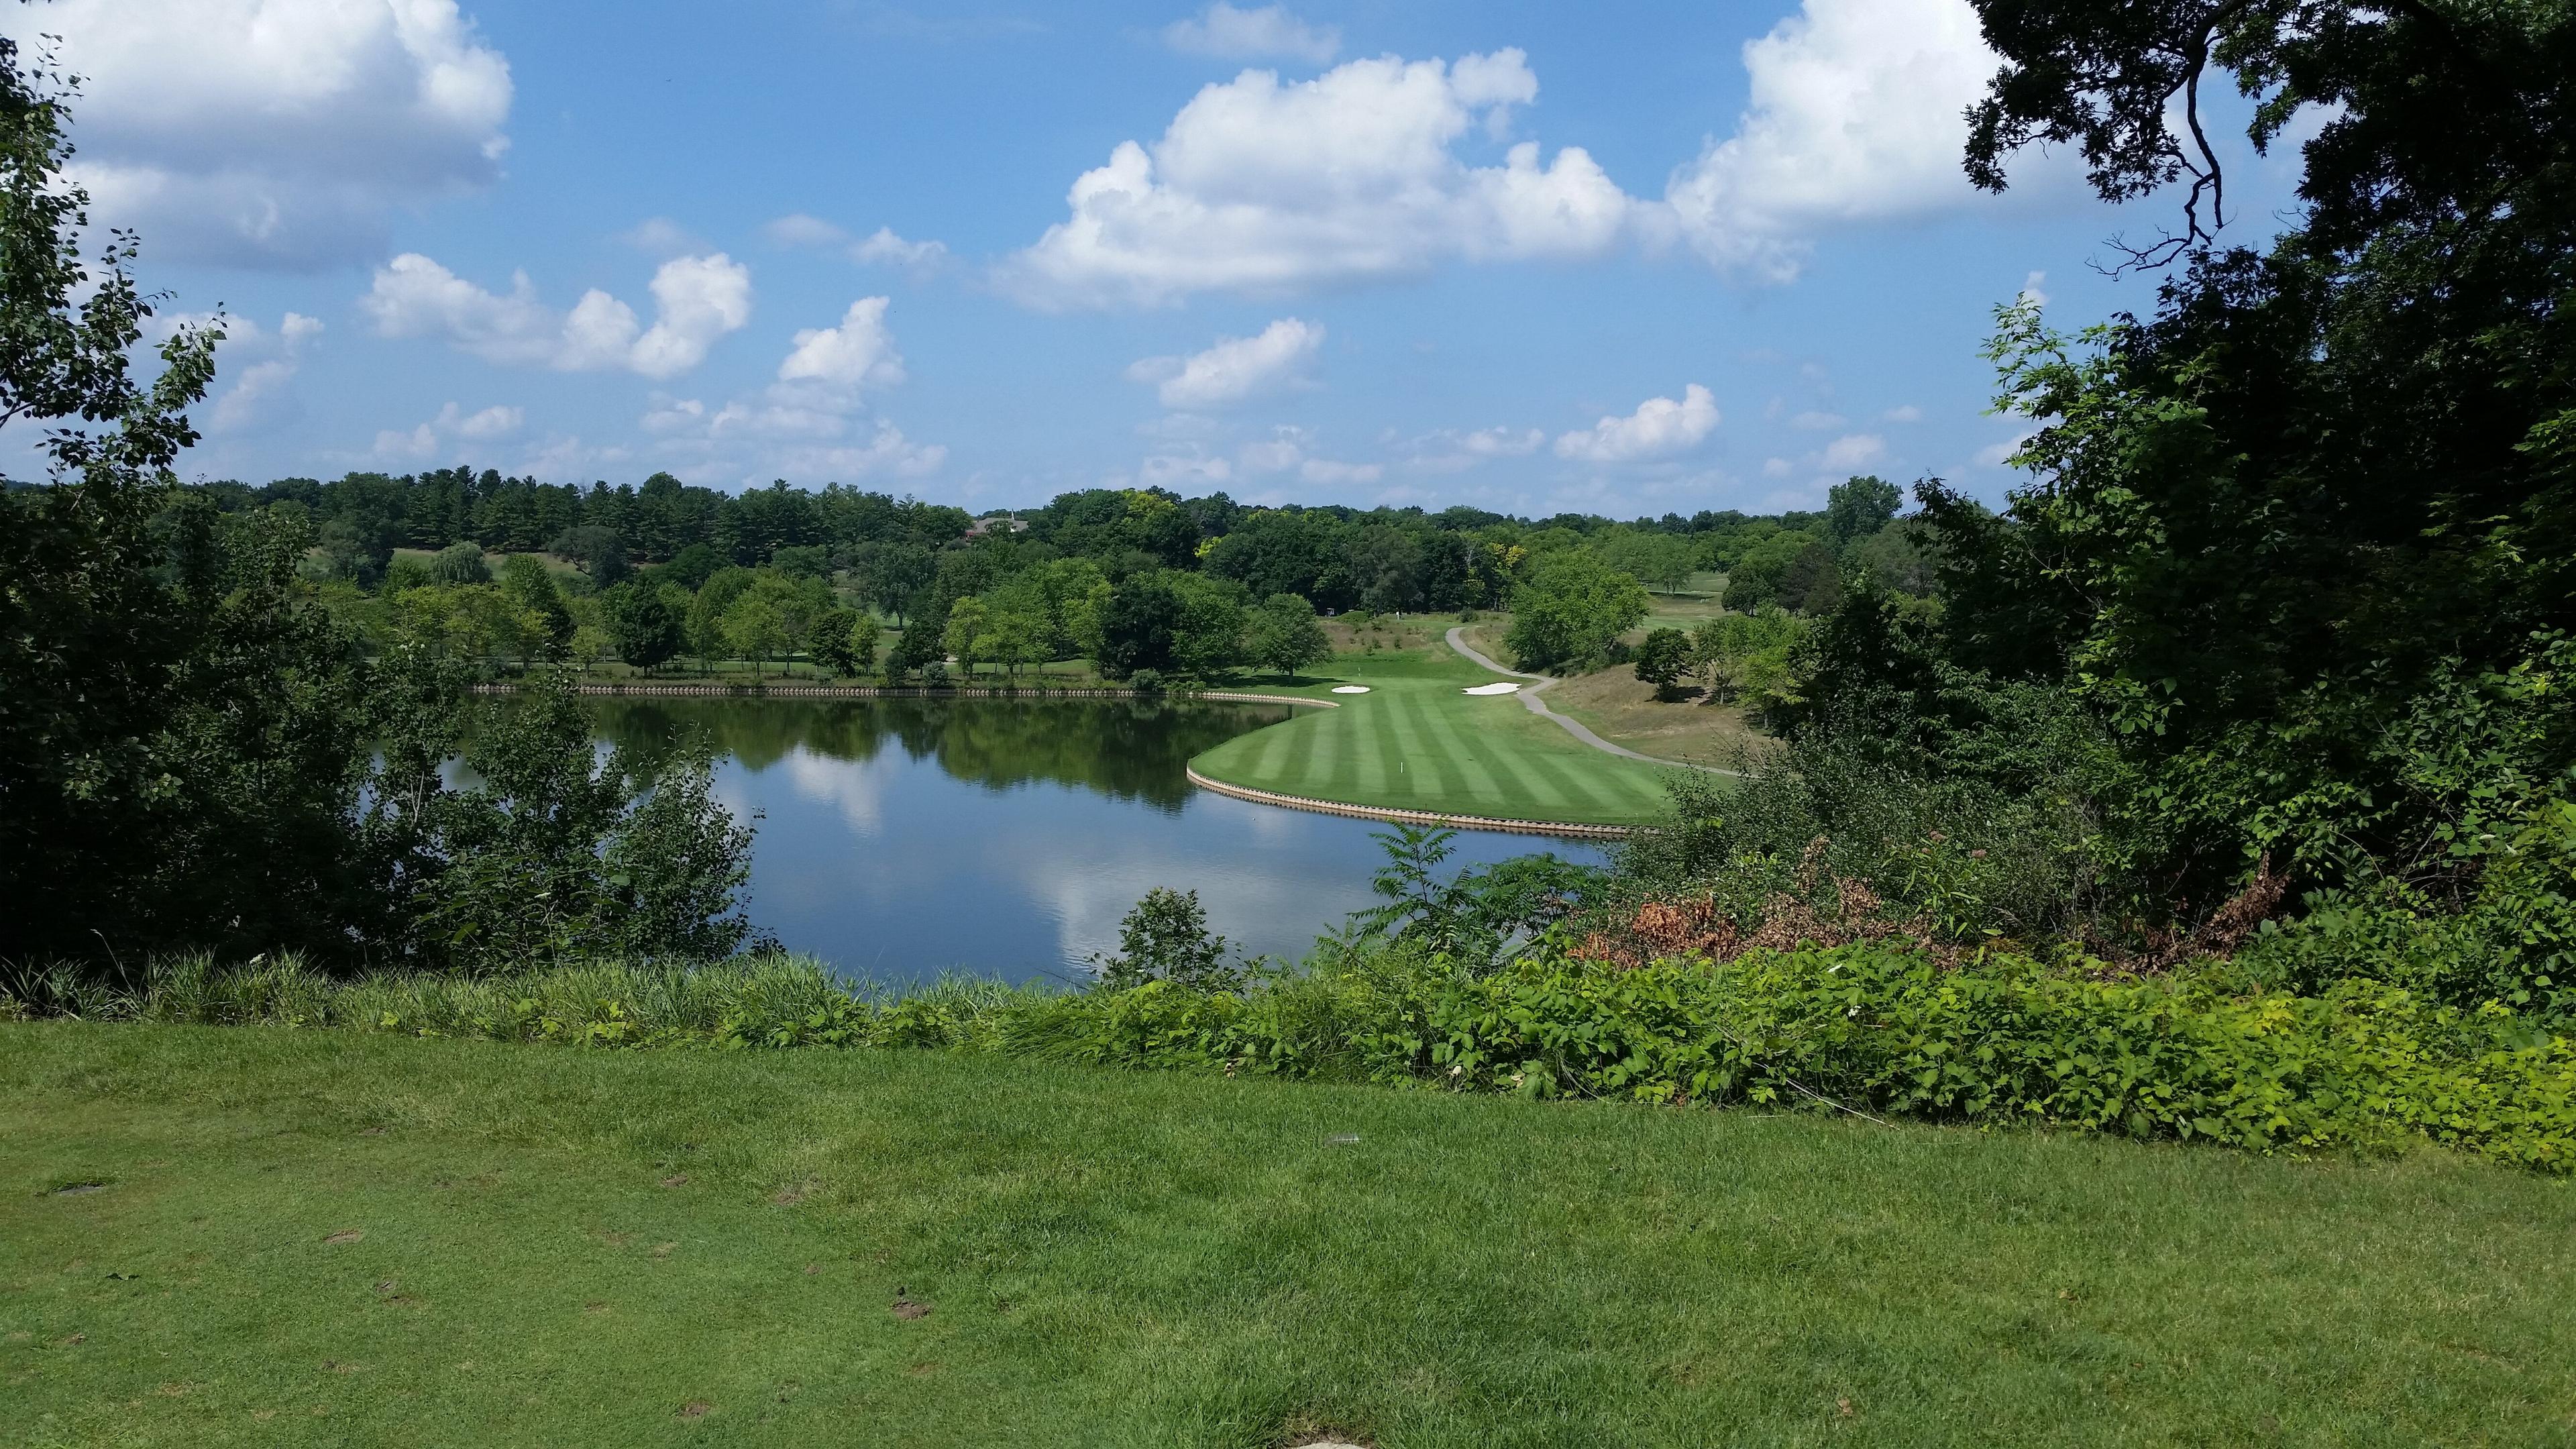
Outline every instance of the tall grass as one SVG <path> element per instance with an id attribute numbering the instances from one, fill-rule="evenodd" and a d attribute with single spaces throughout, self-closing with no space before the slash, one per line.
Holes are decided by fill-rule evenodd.
<path id="1" fill-rule="evenodd" d="M 812 957 L 766 954 L 710 963 L 655 960 L 566 963 L 499 975 L 377 974 L 342 980 L 319 972 L 291 952 L 226 966 L 204 952 L 155 959 L 126 980 L 101 980 L 94 972 L 66 967 L 23 969 L 0 975 L 0 1017 L 60 1016 L 189 1024 L 305 1027 L 611 1046 L 1000 1045 L 1003 1019 L 1045 1000 L 1048 992 L 960 976 L 902 990 L 842 979 Z"/>

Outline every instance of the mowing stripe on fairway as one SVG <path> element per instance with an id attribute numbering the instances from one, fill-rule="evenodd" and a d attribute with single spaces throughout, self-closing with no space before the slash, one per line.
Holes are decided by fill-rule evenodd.
<path id="1" fill-rule="evenodd" d="M 1418 698 L 1406 700 L 1393 718 L 1393 731 L 1403 759 L 1409 764 L 1410 794 L 1432 798 L 1458 789 L 1460 784 L 1447 768 L 1455 743 L 1441 722 L 1430 716 Z"/>
<path id="2" fill-rule="evenodd" d="M 1491 735 L 1471 736 L 1463 741 L 1457 758 L 1468 789 L 1476 798 L 1498 801 L 1507 799 L 1509 794 L 1492 763 Z"/>
<path id="3" fill-rule="evenodd" d="M 1370 737 L 1363 746 L 1345 753 L 1344 763 L 1350 769 L 1352 784 L 1366 795 L 1379 795 L 1387 789 L 1388 783 L 1396 774 L 1390 762 L 1396 758 L 1385 735 L 1383 711 L 1372 711 L 1367 723 Z"/>

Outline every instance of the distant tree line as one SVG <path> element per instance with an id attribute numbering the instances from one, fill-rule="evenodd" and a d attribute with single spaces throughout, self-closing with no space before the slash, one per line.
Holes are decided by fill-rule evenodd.
<path id="1" fill-rule="evenodd" d="M 1220 493 L 1191 499 L 1162 489 L 1084 489 L 982 526 L 964 510 L 835 484 L 813 491 L 778 483 L 732 495 L 656 473 L 639 485 L 566 485 L 458 467 L 405 476 L 359 471 L 329 482 L 293 477 L 257 487 L 229 481 L 197 485 L 225 513 L 280 507 L 309 519 L 326 573 L 376 588 L 404 550 L 434 553 L 468 543 L 487 553 L 554 552 L 608 585 L 636 565 L 674 563 L 693 589 L 718 567 L 773 565 L 797 574 L 851 574 L 872 602 L 902 618 L 935 590 L 943 551 L 985 550 L 1003 572 L 1065 558 L 1089 559 L 1110 582 L 1147 570 L 1187 572 L 1240 583 L 1250 599 L 1294 593 L 1325 611 L 1402 612 L 1504 607 L 1536 558 L 1579 548 L 1658 592 L 1682 592 L 1698 574 L 1726 573 L 1743 608 L 1768 602 L 1799 611 L 1831 607 L 1844 578 L 1866 574 L 1901 592 L 1928 592 L 1931 568 L 1912 525 L 1889 526 L 1902 496 L 1893 485 L 1868 477 L 1837 486 L 1827 510 L 1754 517 L 1731 509 L 1626 521 L 1570 513 L 1533 521 L 1470 508 L 1247 507 Z"/>
<path id="2" fill-rule="evenodd" d="M 650 672 L 687 659 L 704 672 L 721 660 L 806 662 L 820 672 L 912 678 L 1087 659 L 1109 680 L 1210 679 L 1250 665 L 1291 676 L 1331 652 L 1317 615 L 1503 609 L 1517 615 L 1508 646 L 1524 667 L 1563 672 L 1623 659 L 1622 636 L 1646 614 L 1649 590 L 1722 589 L 1730 607 L 1804 614 L 1831 610 L 1850 586 L 1923 596 L 1933 569 L 1916 520 L 1896 518 L 1899 490 L 1872 476 L 1834 486 L 1826 510 L 1758 517 L 1730 511 L 1624 522 L 1573 513 L 1532 521 L 1470 508 L 1243 507 L 1221 493 L 1195 499 L 1156 489 L 1082 489 L 1025 512 L 987 515 L 835 485 L 812 491 L 778 484 L 732 496 L 656 474 L 639 486 L 573 488 L 458 468 L 423 473 L 198 485 L 192 496 L 218 514 L 312 537 L 299 571 L 378 654 L 397 647 L 522 670 L 542 661 L 622 662 Z"/>

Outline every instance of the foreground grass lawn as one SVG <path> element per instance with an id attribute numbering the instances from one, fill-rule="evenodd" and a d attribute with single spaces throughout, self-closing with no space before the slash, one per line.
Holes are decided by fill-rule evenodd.
<path id="1" fill-rule="evenodd" d="M 1285 690 L 1259 684 L 1258 691 L 1334 699 L 1342 708 L 1313 712 L 1230 740 L 1191 761 L 1202 774 L 1225 783 L 1340 802 L 1454 814 L 1572 823 L 1637 824 L 1659 819 L 1666 805 L 1664 769 L 1590 748 L 1508 695 L 1468 697 L 1461 689 L 1501 679 L 1436 642 L 1421 647 L 1373 654 L 1337 654 L 1322 670 L 1329 678 Z M 1368 685 L 1368 695 L 1334 696 L 1328 691 L 1336 684 Z"/>
<path id="2" fill-rule="evenodd" d="M 2395 1161 L 2305 1163 L 2082 1139 L 1062 1069 L 918 1053 L 622 1054 L 322 1032 L 53 1024 L 0 1027 L 0 1433 L 9 1445 L 1281 1445 L 1323 1428 L 1396 1446 L 1812 1445 L 2549 1444 L 2576 1441 L 2576 1203 L 2568 1185 L 2430 1152 Z"/>

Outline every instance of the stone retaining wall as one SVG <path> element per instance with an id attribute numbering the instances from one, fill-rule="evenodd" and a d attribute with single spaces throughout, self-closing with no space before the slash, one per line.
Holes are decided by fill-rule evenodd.
<path id="1" fill-rule="evenodd" d="M 1184 767 L 1189 781 L 1212 792 L 1267 805 L 1407 824 L 1584 838 L 1621 839 L 1631 834 L 1630 827 L 1479 817 L 1375 807 L 1282 794 L 1229 784 L 1205 776 L 1192 767 Z"/>
<path id="2" fill-rule="evenodd" d="M 1265 703 L 1304 707 L 1339 708 L 1336 702 L 1304 698 L 1225 691 L 1167 691 L 1154 695 L 1115 689 L 1021 689 L 984 686 L 915 687 L 899 686 L 703 683 L 673 681 L 611 682 L 576 682 L 574 689 L 577 694 L 603 696 L 738 698 L 995 698 L 1037 700 L 1078 699 L 1168 699 Z M 519 693 L 525 685 L 512 682 L 473 684 L 471 693 L 490 695 Z"/>

